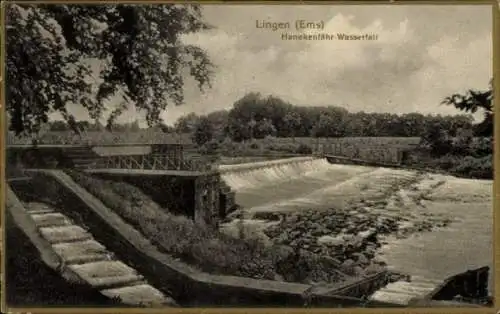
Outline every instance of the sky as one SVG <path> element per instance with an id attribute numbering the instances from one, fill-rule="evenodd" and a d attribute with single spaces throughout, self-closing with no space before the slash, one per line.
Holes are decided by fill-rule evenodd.
<path id="1" fill-rule="evenodd" d="M 205 114 L 212 111 L 231 108 L 234 102 L 249 92 L 259 92 L 264 95 L 275 95 L 293 104 L 307 106 L 336 105 L 353 111 L 402 113 L 415 112 L 438 114 L 453 114 L 460 113 L 453 107 L 439 105 L 444 97 L 456 92 L 463 92 L 470 88 L 486 89 L 492 74 L 492 14 L 490 6 L 384 5 L 203 5 L 205 20 L 216 28 L 205 32 L 185 36 L 183 40 L 187 43 L 198 45 L 206 50 L 216 67 L 211 89 L 200 93 L 193 81 L 188 81 L 185 91 L 185 104 L 178 107 L 169 107 L 162 116 L 168 124 L 173 124 L 178 117 L 190 112 Z M 280 38 L 282 33 L 299 33 L 294 29 L 273 31 L 256 27 L 256 21 L 277 22 L 289 22 L 293 28 L 296 20 L 323 22 L 324 28 L 320 30 L 307 30 L 310 34 L 319 33 L 377 34 L 379 39 L 359 41 L 319 40 L 313 41 L 295 40 L 285 41 Z M 121 121 L 130 121 L 138 117 L 132 110 L 122 116 Z M 71 111 L 79 118 L 84 118 L 81 108 L 73 107 Z"/>

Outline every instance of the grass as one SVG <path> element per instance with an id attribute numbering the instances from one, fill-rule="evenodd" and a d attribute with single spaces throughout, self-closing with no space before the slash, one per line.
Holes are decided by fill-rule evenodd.
<path id="1" fill-rule="evenodd" d="M 290 255 L 296 257 L 289 247 L 281 246 L 268 247 L 257 240 L 247 238 L 241 239 L 228 236 L 211 227 L 198 224 L 186 217 L 173 215 L 155 203 L 140 190 L 134 186 L 121 182 L 103 180 L 75 171 L 67 171 L 75 181 L 122 217 L 125 221 L 133 226 L 162 251 L 175 257 L 205 272 L 216 274 L 232 275 L 260 279 L 283 280 L 285 269 L 287 274 L 297 272 L 291 276 L 286 276 L 287 280 L 306 282 L 313 276 L 338 280 L 338 273 L 326 268 L 321 264 L 319 256 L 309 254 L 299 255 L 299 261 L 308 265 L 306 274 L 302 273 L 303 269 L 285 267 L 289 262 Z"/>

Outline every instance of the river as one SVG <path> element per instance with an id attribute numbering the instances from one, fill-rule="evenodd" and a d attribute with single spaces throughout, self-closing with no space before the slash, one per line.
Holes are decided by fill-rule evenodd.
<path id="1" fill-rule="evenodd" d="M 440 186 L 430 189 L 423 206 L 415 206 L 411 204 L 397 206 L 390 211 L 405 211 L 417 215 L 425 215 L 425 212 L 447 216 L 454 221 L 449 226 L 435 231 L 423 233 L 404 239 L 389 239 L 381 251 L 381 256 L 391 267 L 414 275 L 441 280 L 468 269 L 487 265 L 492 267 L 493 254 L 492 245 L 493 218 L 492 201 L 492 181 L 464 179 L 439 175 L 427 175 L 421 180 L 422 186 L 429 182 L 438 182 Z M 382 195 L 391 189 L 412 180 L 417 176 L 416 172 L 379 168 L 344 165 L 333 165 L 321 159 L 316 159 L 293 164 L 274 165 L 267 168 L 224 174 L 223 179 L 236 191 L 236 201 L 249 212 L 266 211 L 297 211 L 314 208 L 320 209 L 333 207 L 341 208 L 354 201 Z M 492 288 L 493 271 L 490 271 L 490 287 Z"/>

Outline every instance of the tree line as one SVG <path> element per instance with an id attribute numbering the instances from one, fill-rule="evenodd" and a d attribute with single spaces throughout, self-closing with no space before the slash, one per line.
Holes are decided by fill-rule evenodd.
<path id="1" fill-rule="evenodd" d="M 426 115 L 418 113 L 399 114 L 383 113 L 351 112 L 344 108 L 336 106 L 313 107 L 293 105 L 278 97 L 272 96 L 264 96 L 258 93 L 250 93 L 235 102 L 231 110 L 222 110 L 203 115 L 192 113 L 186 115 L 178 119 L 174 126 L 176 132 L 193 134 L 193 140 L 200 145 L 213 140 L 223 140 L 227 138 L 237 142 L 253 139 L 261 139 L 268 136 L 281 137 L 420 137 L 430 130 L 438 129 L 450 136 L 456 136 L 460 130 L 470 130 L 478 136 L 483 136 L 485 132 L 483 123 L 473 125 L 473 117 L 468 114 L 458 114 L 449 116 L 435 115 Z"/>

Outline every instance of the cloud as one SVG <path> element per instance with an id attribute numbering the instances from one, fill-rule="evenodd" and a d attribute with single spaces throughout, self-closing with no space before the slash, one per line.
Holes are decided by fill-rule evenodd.
<path id="1" fill-rule="evenodd" d="M 378 34 L 378 41 L 305 41 L 300 43 L 300 50 L 295 42 L 289 51 L 290 42 L 280 40 L 280 34 L 276 32 L 274 42 L 259 49 L 245 49 L 245 41 L 257 34 L 230 34 L 225 28 L 185 38 L 188 42 L 199 45 L 208 51 L 218 68 L 213 89 L 206 94 L 191 94 L 187 101 L 192 101 L 191 108 L 177 108 L 177 112 L 170 111 L 164 116 L 171 121 L 186 111 L 197 111 L 201 113 L 231 107 L 235 100 L 251 91 L 277 95 L 295 104 L 306 105 L 345 105 L 349 110 L 382 111 L 400 113 L 416 111 L 427 113 L 455 114 L 457 109 L 438 106 L 442 99 L 452 93 L 471 88 L 485 88 L 491 76 L 491 65 L 492 51 L 490 34 L 486 33 L 481 37 L 464 45 L 464 41 L 447 35 L 430 45 L 409 19 L 403 17 L 399 23 L 388 27 L 380 18 L 361 28 L 353 24 L 353 16 L 337 14 L 325 23 L 324 33 Z"/>
<path id="2" fill-rule="evenodd" d="M 262 10 L 248 6 L 229 6 L 215 8 L 207 7 L 205 12 L 216 29 L 183 37 L 185 42 L 197 45 L 206 50 L 217 68 L 213 80 L 213 87 L 204 93 L 200 92 L 192 80 L 187 80 L 185 104 L 178 107 L 169 107 L 162 117 L 171 124 L 180 116 L 190 112 L 196 112 L 202 114 L 221 109 L 229 109 L 235 101 L 250 91 L 276 95 L 296 105 L 341 105 L 352 111 L 385 112 L 403 113 L 416 111 L 424 113 L 457 114 L 457 109 L 439 105 L 442 99 L 452 93 L 464 91 L 469 88 L 487 88 L 492 72 L 491 24 L 484 22 L 490 19 L 491 10 L 466 7 L 446 10 L 435 7 L 421 8 L 398 6 L 383 9 L 363 7 L 358 10 L 337 7 L 328 10 L 323 6 L 289 7 L 285 6 L 267 7 L 269 14 L 262 16 Z M 281 40 L 281 31 L 260 30 L 255 28 L 255 19 L 262 18 L 280 21 L 287 19 L 293 23 L 295 18 L 305 18 L 314 20 L 315 16 L 325 22 L 324 33 L 377 34 L 378 41 L 319 41 Z M 123 119 L 135 119 L 135 113 L 131 110 Z"/>

